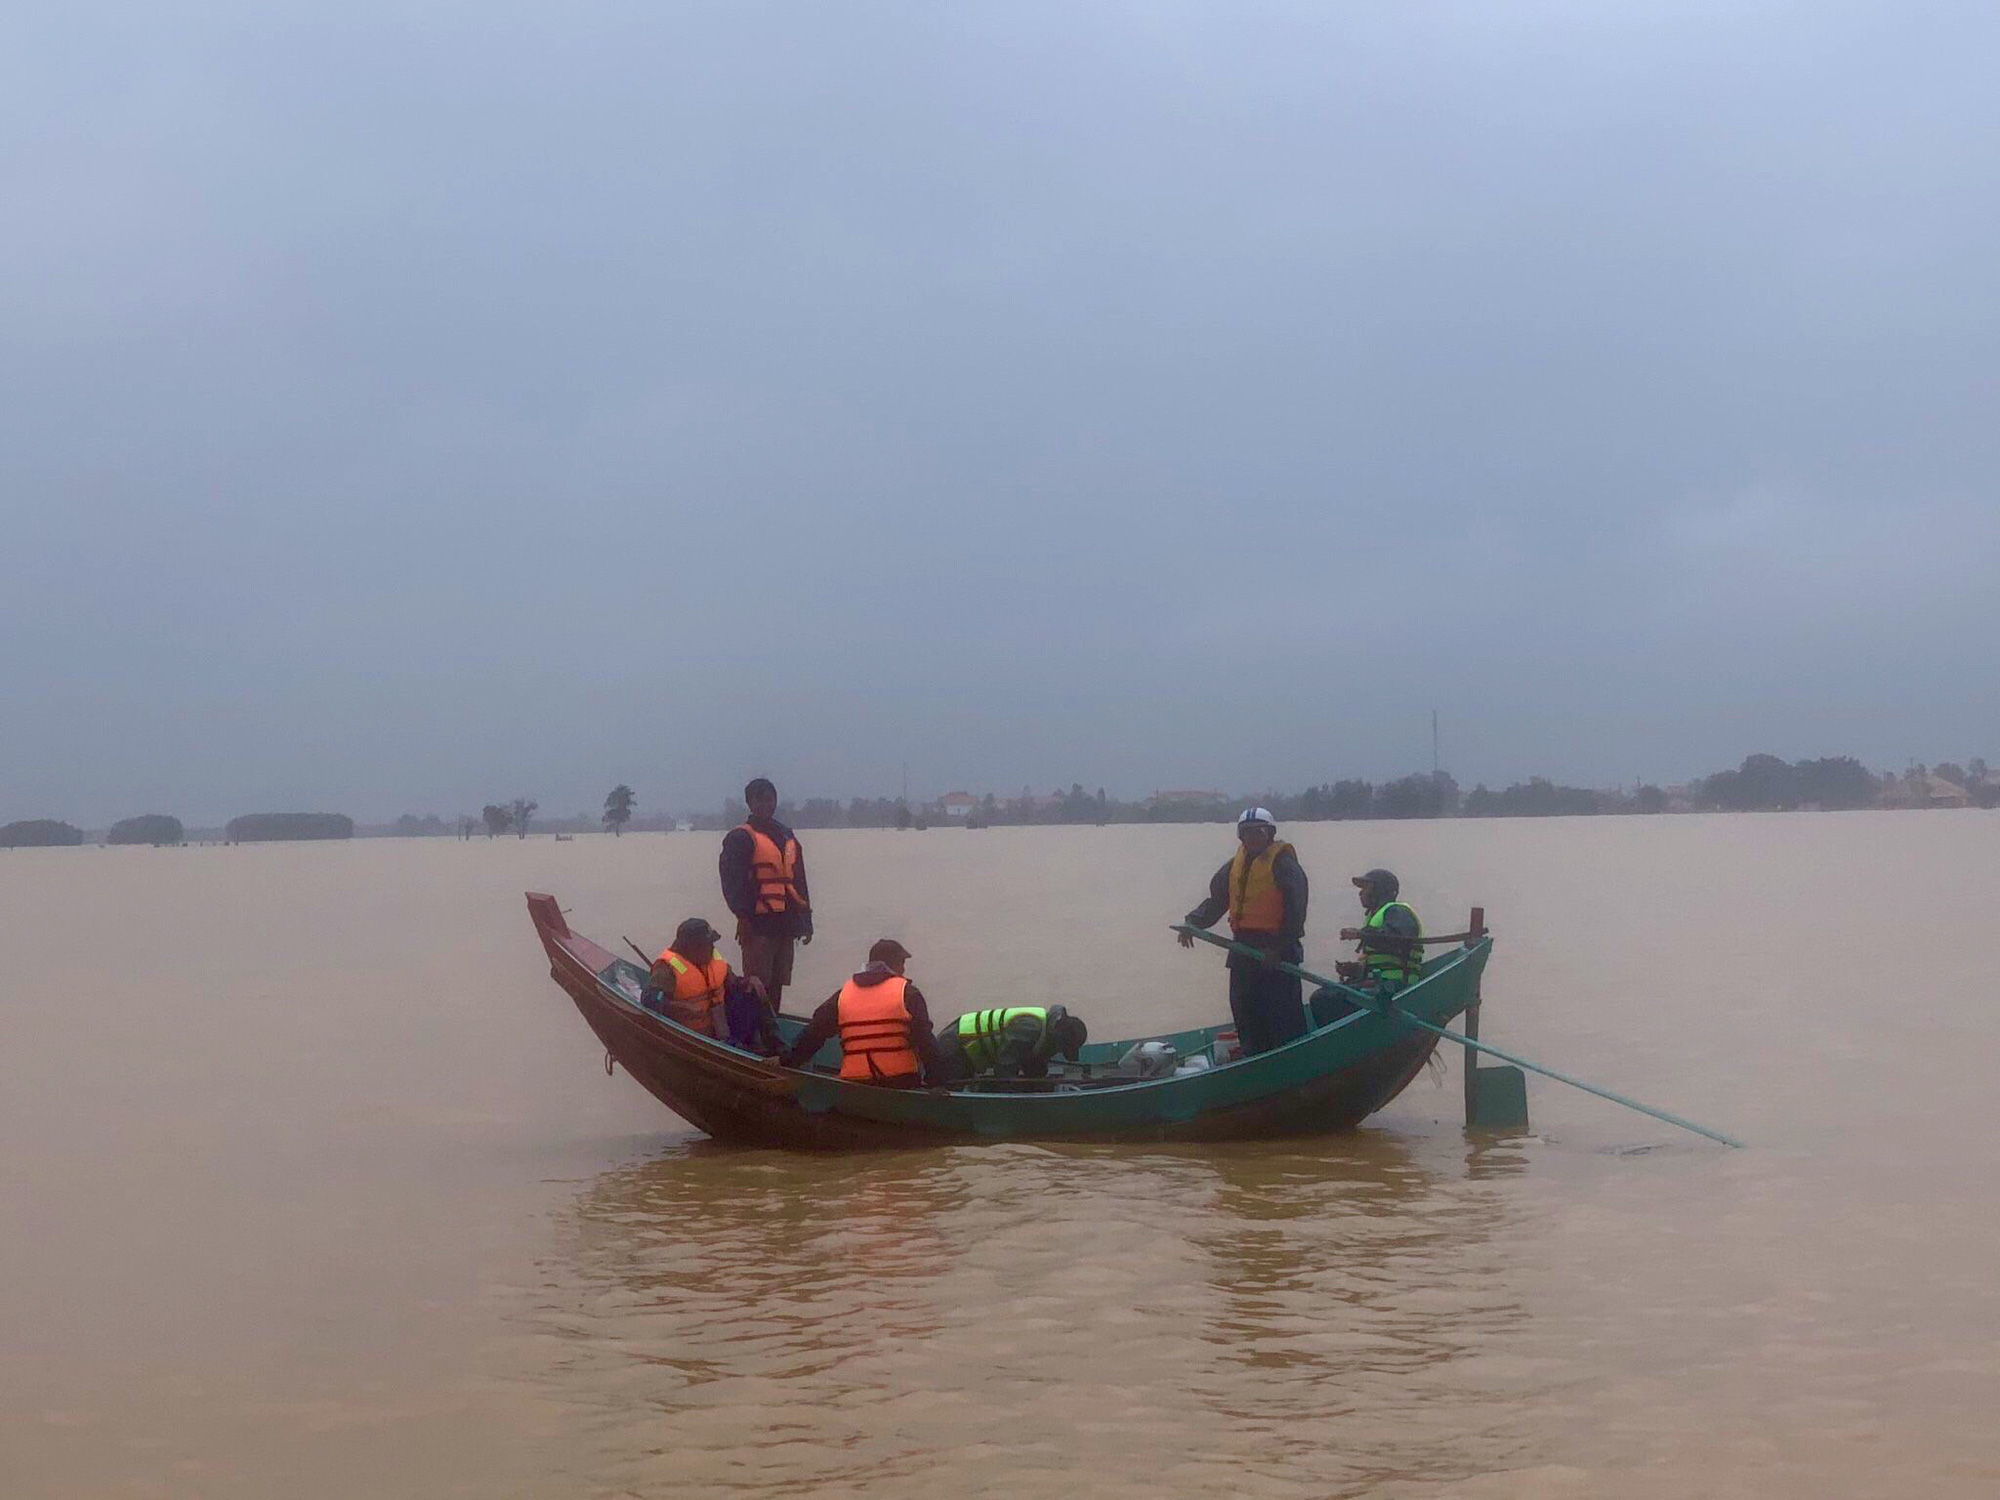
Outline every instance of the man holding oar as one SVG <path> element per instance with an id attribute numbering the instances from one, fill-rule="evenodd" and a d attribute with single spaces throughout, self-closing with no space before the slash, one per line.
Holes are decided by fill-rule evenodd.
<path id="1" fill-rule="evenodd" d="M 1206 929 L 1227 913 L 1234 940 L 1258 951 L 1258 957 L 1233 949 L 1227 961 L 1230 1007 L 1245 1055 L 1262 1053 L 1304 1034 L 1306 1029 L 1299 978 L 1273 967 L 1273 963 L 1301 963 L 1309 884 L 1291 844 L 1276 840 L 1275 819 L 1261 806 L 1245 810 L 1238 819 L 1239 850 L 1213 875 L 1208 899 L 1186 915 L 1187 926 Z M 1194 938 L 1185 932 L 1178 935 L 1181 946 L 1192 947 Z"/>

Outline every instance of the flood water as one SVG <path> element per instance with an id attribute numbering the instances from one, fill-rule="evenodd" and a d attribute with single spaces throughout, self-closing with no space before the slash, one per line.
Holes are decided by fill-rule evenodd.
<path id="1" fill-rule="evenodd" d="M 1531 1137 L 1478 1141 L 1461 1130 L 1457 1057 L 1348 1137 L 1214 1148 L 1001 1146 L 822 1160 L 706 1144 L 604 1061 L 534 942 L 520 892 L 557 891 L 579 932 L 657 946 L 685 914 L 721 919 L 711 835 L 212 848 L 19 851 L 0 855 L 0 1494 L 27 1497 L 577 1497 L 630 1495 L 1644 1497 L 1991 1496 L 2000 1492 L 2000 1024 L 1991 954 L 2000 814 L 1953 812 L 1298 826 L 1288 829 L 1316 886 L 1308 959 L 1330 964 L 1354 903 L 1345 875 L 1388 864 L 1436 931 L 1483 902 L 1498 936 L 1485 994 L 1487 1039 L 1746 1138 L 1737 1153 L 1545 1081 L 1530 1080 Z M 796 1011 L 828 994 L 874 936 L 901 936 L 936 1012 L 1060 997 L 1103 1038 L 1200 1022 L 1222 1013 L 1220 955 L 1179 951 L 1165 928 L 1199 898 L 1231 835 L 1213 827 L 807 833 L 821 937 L 800 955 Z"/>

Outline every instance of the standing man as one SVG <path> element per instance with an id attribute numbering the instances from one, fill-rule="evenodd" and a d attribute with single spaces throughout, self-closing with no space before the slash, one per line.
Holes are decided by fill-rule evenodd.
<path id="1" fill-rule="evenodd" d="M 783 989 L 792 979 L 794 940 L 809 944 L 813 934 L 811 910 L 801 848 L 791 829 L 776 820 L 777 792 L 772 782 L 762 777 L 751 780 L 743 790 L 749 818 L 725 835 L 720 852 L 719 871 L 722 894 L 736 920 L 736 936 L 742 951 L 742 974 L 762 981 L 773 1012 L 781 1007 Z"/>
<path id="2" fill-rule="evenodd" d="M 1262 1053 L 1304 1034 L 1306 1027 L 1299 979 L 1270 967 L 1273 961 L 1300 963 L 1308 897 L 1308 881 L 1290 843 L 1278 842 L 1272 813 L 1260 806 L 1245 810 L 1238 819 L 1239 849 L 1212 877 L 1209 898 L 1186 916 L 1185 925 L 1206 929 L 1227 912 L 1234 940 L 1260 950 L 1261 958 L 1232 952 L 1228 956 L 1230 1006 L 1245 1056 Z M 1193 947 L 1193 937 L 1183 932 L 1178 939 L 1182 947 Z"/>

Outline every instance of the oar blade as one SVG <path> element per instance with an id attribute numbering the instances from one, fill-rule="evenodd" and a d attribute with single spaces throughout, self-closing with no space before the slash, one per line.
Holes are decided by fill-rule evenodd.
<path id="1" fill-rule="evenodd" d="M 1529 1130 L 1525 1074 L 1522 1069 L 1512 1066 L 1474 1066 L 1474 1055 L 1468 1050 L 1465 1054 L 1466 1065 L 1472 1069 L 1473 1084 L 1467 1127 L 1485 1130 L 1521 1132 Z"/>

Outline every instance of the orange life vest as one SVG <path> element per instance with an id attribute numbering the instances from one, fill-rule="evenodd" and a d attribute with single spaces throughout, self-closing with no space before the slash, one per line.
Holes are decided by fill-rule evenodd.
<path id="1" fill-rule="evenodd" d="M 797 838 L 788 837 L 782 850 L 773 839 L 746 821 L 738 827 L 749 835 L 752 845 L 751 874 L 754 887 L 754 914 L 758 916 L 780 915 L 808 909 L 808 902 L 796 883 L 800 849 Z"/>
<path id="2" fill-rule="evenodd" d="M 674 975 L 674 986 L 667 996 L 669 1017 L 697 1032 L 721 1038 L 725 1033 L 716 1023 L 716 1012 L 722 1007 L 729 966 L 719 955 L 713 956 L 705 969 L 670 947 L 661 953 L 654 963 L 667 965 Z"/>
<path id="3" fill-rule="evenodd" d="M 1274 934 L 1283 930 L 1285 920 L 1284 897 L 1275 880 L 1273 868 L 1278 855 L 1292 851 L 1292 846 L 1284 842 L 1275 841 L 1253 859 L 1240 844 L 1232 861 L 1229 876 L 1229 920 L 1232 932 L 1238 934 L 1251 933 Z"/>
<path id="4" fill-rule="evenodd" d="M 840 1076 L 845 1080 L 868 1082 L 910 1078 L 921 1074 L 921 1063 L 910 1038 L 910 1013 L 904 996 L 909 982 L 902 976 L 892 975 L 876 984 L 862 985 L 852 978 L 843 986 L 836 1001 L 842 1052 Z"/>

